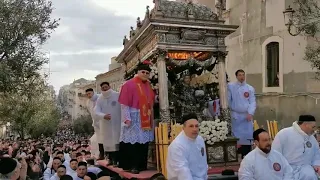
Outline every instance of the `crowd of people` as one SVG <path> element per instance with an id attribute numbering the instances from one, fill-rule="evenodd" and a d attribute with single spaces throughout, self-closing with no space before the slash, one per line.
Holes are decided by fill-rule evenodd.
<path id="1" fill-rule="evenodd" d="M 43 137 L 39 139 L 31 139 L 1 140 L 0 145 L 0 180 L 34 179 L 53 180 L 92 180 L 118 177 L 105 167 L 97 166 L 96 159 L 104 160 L 107 154 L 108 166 L 119 167 L 126 171 L 136 174 L 147 169 L 148 153 L 149 142 L 154 141 L 153 123 L 153 105 L 159 100 L 157 96 L 152 90 L 148 80 L 151 68 L 145 64 L 139 64 L 136 76 L 124 83 L 119 93 L 111 89 L 108 81 L 100 84 L 102 95 L 98 96 L 92 89 L 87 89 L 86 93 L 88 97 L 88 109 L 92 117 L 95 133 L 92 137 L 75 135 L 70 128 L 64 126 L 60 128 L 55 137 Z M 231 112 L 232 134 L 238 138 L 239 152 L 243 155 L 238 175 L 240 180 L 317 180 L 320 172 L 320 150 L 318 142 L 320 136 L 314 136 L 316 125 L 316 118 L 311 115 L 302 115 L 294 122 L 292 126 L 281 130 L 272 142 L 267 131 L 263 129 L 259 129 L 253 132 L 253 117 L 256 107 L 254 88 L 245 82 L 245 73 L 242 69 L 235 73 L 238 82 L 228 84 L 228 99 Z M 199 134 L 199 124 L 197 114 L 191 112 L 182 117 L 183 129 L 169 146 L 166 166 L 168 174 L 168 180 L 206 180 L 208 167 L 205 144 L 203 139 Z M 256 148 L 252 151 L 252 137 Z M 156 176 L 150 179 L 165 178 L 162 176 Z"/>
<path id="2" fill-rule="evenodd" d="M 67 127 L 62 127 L 56 134 L 54 137 L 44 137 L 37 139 L 31 139 L 23 140 L 18 138 L 14 140 L 6 139 L 8 140 L 1 140 L 0 145 L 0 151 L 1 155 L 0 162 L 0 180 L 16 180 L 20 179 L 23 180 L 27 179 L 32 180 L 62 180 L 83 179 L 87 180 L 106 179 L 110 179 L 110 173 L 104 168 L 96 165 L 96 158 L 91 154 L 89 136 L 81 136 L 75 135 L 71 129 Z"/>

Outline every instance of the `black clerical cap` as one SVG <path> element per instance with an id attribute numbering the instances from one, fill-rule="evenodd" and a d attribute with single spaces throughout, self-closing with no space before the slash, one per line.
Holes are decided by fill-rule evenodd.
<path id="1" fill-rule="evenodd" d="M 143 61 L 145 62 L 140 62 L 142 63 L 138 64 L 137 69 L 138 71 L 142 70 L 149 71 L 150 73 L 151 69 L 149 65 L 150 65 L 150 62 L 148 61 Z"/>
<path id="2" fill-rule="evenodd" d="M 196 119 L 197 121 L 198 118 L 196 114 L 194 113 L 190 113 L 185 115 L 182 117 L 182 124 L 183 124 L 187 121 L 192 119 Z"/>
<path id="3" fill-rule="evenodd" d="M 263 132 L 267 132 L 267 131 L 261 128 L 258 129 L 253 132 L 253 138 L 254 140 L 258 140 L 259 138 L 258 139 L 259 134 Z"/>
<path id="4" fill-rule="evenodd" d="M 1 158 L 0 161 L 0 173 L 4 175 L 6 175 L 12 172 L 16 169 L 17 165 L 18 164 L 16 160 L 13 159 L 8 157 L 3 157 L 5 158 Z"/>
<path id="5" fill-rule="evenodd" d="M 302 122 L 315 122 L 316 121 L 314 116 L 310 115 L 300 115 L 299 118 L 299 120 L 297 121 Z"/>
<path id="6" fill-rule="evenodd" d="M 87 167 L 87 163 L 82 161 L 78 163 L 78 168 L 79 166 L 83 166 Z"/>

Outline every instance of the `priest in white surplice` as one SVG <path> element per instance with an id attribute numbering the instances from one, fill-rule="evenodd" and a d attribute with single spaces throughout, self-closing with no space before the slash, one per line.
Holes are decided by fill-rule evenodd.
<path id="1" fill-rule="evenodd" d="M 239 180 L 294 180 L 292 167 L 290 166 L 288 162 L 283 155 L 276 151 L 271 149 L 271 140 L 269 134 L 263 129 L 258 129 L 253 132 L 253 136 L 256 147 L 254 150 L 247 154 L 241 162 L 240 168 L 238 174 Z"/>
<path id="2" fill-rule="evenodd" d="M 100 136 L 102 139 L 104 149 L 107 153 L 109 157 L 109 165 L 118 165 L 118 158 L 119 144 L 121 124 L 121 107 L 119 103 L 118 104 L 119 93 L 111 89 L 108 82 L 104 82 L 100 85 L 102 95 L 98 99 L 96 103 L 95 110 L 96 115 L 100 118 Z"/>
<path id="3" fill-rule="evenodd" d="M 96 138 L 95 141 L 97 143 L 99 150 L 99 160 L 105 159 L 104 158 L 104 151 L 103 147 L 102 140 L 100 137 L 100 126 L 99 119 L 96 115 L 94 111 L 94 110 L 96 103 L 97 100 L 99 96 L 96 94 L 92 88 L 90 88 L 86 90 L 86 95 L 88 99 L 87 104 L 87 108 L 91 116 L 93 123 L 92 125 L 94 129 L 95 135 L 94 137 Z M 95 146 L 95 144 L 91 144 L 94 146 Z"/>
<path id="4" fill-rule="evenodd" d="M 272 145 L 272 149 L 276 150 L 284 155 L 293 169 L 293 173 L 296 180 L 318 180 L 318 173 L 320 173 L 320 153 L 319 146 L 313 134 L 316 127 L 315 117 L 311 115 L 300 115 L 299 120 L 293 123 L 292 127 L 286 128 L 281 130 L 276 136 L 274 140 Z"/>
<path id="5" fill-rule="evenodd" d="M 168 153 L 166 167 L 168 174 L 168 180 L 208 180 L 208 170 L 207 157 L 205 147 L 204 139 L 198 135 L 199 131 L 199 124 L 197 116 L 195 113 L 185 114 L 182 118 L 183 130 L 179 134 L 168 147 Z"/>

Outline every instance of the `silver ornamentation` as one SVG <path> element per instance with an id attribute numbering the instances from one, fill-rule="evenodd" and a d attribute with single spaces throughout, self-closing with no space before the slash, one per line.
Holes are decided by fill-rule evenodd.
<path id="1" fill-rule="evenodd" d="M 233 145 L 229 145 L 231 146 L 227 146 L 228 161 L 237 161 L 237 153 L 236 155 L 237 151 L 237 150 L 235 146 Z"/>
<path id="2" fill-rule="evenodd" d="M 180 42 L 180 38 L 179 34 L 167 34 L 166 37 L 166 42 L 169 43 L 179 43 Z"/>
<path id="3" fill-rule="evenodd" d="M 183 29 L 182 32 L 181 37 L 182 35 L 182 40 L 185 41 L 193 41 L 191 42 L 196 41 L 202 40 L 204 39 L 205 31 L 198 31 L 186 29 Z"/>
<path id="4" fill-rule="evenodd" d="M 218 44 L 218 39 L 215 37 L 206 37 L 205 40 L 204 39 L 206 45 L 210 45 L 217 46 Z"/>
<path id="5" fill-rule="evenodd" d="M 224 37 L 220 37 L 219 39 L 218 37 L 218 45 L 221 46 L 225 46 L 225 38 Z"/>
<path id="6" fill-rule="evenodd" d="M 169 109 L 160 109 L 160 119 L 162 123 L 167 123 L 168 131 L 169 134 L 171 129 L 170 125 L 171 127 L 170 113 Z"/>
<path id="7" fill-rule="evenodd" d="M 157 34 L 158 42 L 161 43 L 165 43 L 166 41 L 166 35 L 163 33 L 159 33 Z"/>
<path id="8" fill-rule="evenodd" d="M 162 49 L 157 49 L 156 56 L 156 57 L 163 56 L 161 57 L 166 57 L 168 52 L 166 51 L 168 50 Z"/>
<path id="9" fill-rule="evenodd" d="M 213 20 L 218 20 L 218 15 L 213 12 L 210 8 L 204 5 L 191 3 L 187 2 L 167 1 L 165 0 L 158 0 L 159 4 L 156 8 L 157 11 L 161 12 L 162 16 L 166 18 L 181 18 L 185 19 L 206 20 L 210 20 L 215 21 Z"/>
<path id="10" fill-rule="evenodd" d="M 222 108 L 221 111 L 221 119 L 222 121 L 226 121 L 227 123 L 228 130 L 228 134 L 230 137 L 232 128 L 231 123 L 231 117 L 230 110 L 229 108 L 225 109 Z"/>
<path id="11" fill-rule="evenodd" d="M 207 145 L 207 158 L 208 164 L 221 163 L 225 162 L 224 161 L 224 152 L 223 148 L 224 149 L 222 145 L 213 145 L 211 146 Z"/>

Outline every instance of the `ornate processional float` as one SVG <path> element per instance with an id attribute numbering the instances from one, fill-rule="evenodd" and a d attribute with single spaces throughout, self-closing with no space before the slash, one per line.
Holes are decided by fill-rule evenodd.
<path id="1" fill-rule="evenodd" d="M 150 11 L 148 6 L 144 19 L 137 18 L 136 29 L 131 27 L 129 39 L 125 36 L 123 42 L 124 48 L 118 56 L 116 60 L 124 65 L 125 77 L 127 80 L 133 77 L 136 71 L 136 66 L 140 63 L 148 61 L 152 69 L 150 79 L 154 89 L 159 94 L 159 112 L 160 126 L 170 126 L 174 132 L 173 124 L 181 119 L 181 116 L 187 112 L 195 112 L 197 113 L 201 123 L 200 133 L 206 141 L 207 147 L 208 163 L 217 163 L 238 162 L 236 143 L 237 139 L 231 137 L 231 121 L 227 98 L 227 79 L 225 67 L 225 59 L 227 54 L 225 42 L 225 37 L 234 32 L 239 27 L 232 25 L 225 25 L 223 20 L 220 19 L 221 15 L 221 10 L 217 15 L 208 7 L 199 4 L 162 0 L 154 0 L 155 7 Z M 166 155 L 166 148 L 157 151 L 157 159 L 165 159 L 158 154 Z M 157 144 L 168 145 L 168 137 L 162 139 Z M 223 133 L 229 136 L 224 138 Z M 168 136 L 168 132 L 163 133 Z"/>

